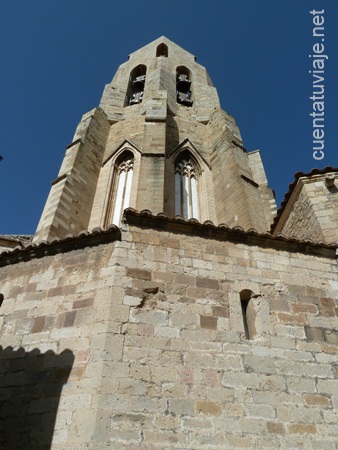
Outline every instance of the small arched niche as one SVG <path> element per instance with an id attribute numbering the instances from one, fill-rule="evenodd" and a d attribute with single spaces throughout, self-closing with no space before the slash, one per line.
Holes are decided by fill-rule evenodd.
<path id="1" fill-rule="evenodd" d="M 176 83 L 177 99 L 177 103 L 181 104 L 185 106 L 192 106 L 193 102 L 192 101 L 192 87 L 191 72 L 187 67 L 183 66 L 178 66 L 176 70 Z"/>
<path id="2" fill-rule="evenodd" d="M 247 339 L 253 339 L 256 335 L 256 326 L 255 322 L 256 318 L 256 313 L 254 305 L 252 300 L 255 294 L 249 289 L 245 289 L 240 292 L 240 299 L 242 311 L 243 323 L 244 327 L 245 335 Z"/>
<path id="3" fill-rule="evenodd" d="M 158 45 L 156 51 L 156 57 L 165 56 L 163 57 L 168 57 L 168 48 L 166 44 L 162 43 Z"/>
<path id="4" fill-rule="evenodd" d="M 132 70 L 130 74 L 128 86 L 126 94 L 125 106 L 129 106 L 141 103 L 143 98 L 145 84 L 147 68 L 145 65 L 138 65 Z"/>

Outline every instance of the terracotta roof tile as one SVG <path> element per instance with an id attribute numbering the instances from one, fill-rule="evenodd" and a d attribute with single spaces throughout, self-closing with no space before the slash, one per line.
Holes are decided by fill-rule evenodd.
<path id="1" fill-rule="evenodd" d="M 31 241 L 33 236 L 29 235 L 0 235 L 0 239 L 15 243 L 16 243 L 23 246 Z"/>
<path id="2" fill-rule="evenodd" d="M 270 232 L 258 233 L 253 227 L 246 232 L 242 227 L 238 226 L 231 228 L 224 224 L 220 224 L 219 226 L 215 226 L 212 221 L 206 221 L 202 224 L 196 219 L 185 220 L 179 216 L 171 218 L 162 213 L 154 215 L 148 210 L 144 210 L 139 212 L 131 208 L 127 208 L 124 212 L 124 219 L 127 223 L 139 225 L 143 220 L 143 226 L 156 227 L 156 224 L 160 225 L 163 230 L 163 224 L 167 225 L 166 229 L 169 231 L 175 231 L 175 224 L 180 225 L 185 225 L 185 230 L 181 226 L 182 231 L 188 234 L 198 234 L 207 237 L 225 240 L 230 240 L 238 242 L 239 239 L 244 242 L 249 243 L 250 238 L 255 238 L 255 244 L 265 246 L 270 245 L 275 246 L 279 243 L 285 246 L 292 244 L 293 251 L 304 251 L 307 253 L 316 252 L 315 250 L 325 249 L 336 250 L 338 246 L 338 243 L 332 243 L 318 242 L 311 240 L 300 240 L 295 237 L 287 237 L 280 233 L 277 235 L 272 235 Z"/>
<path id="3" fill-rule="evenodd" d="M 253 227 L 246 232 L 240 225 L 232 228 L 225 224 L 216 225 L 211 221 L 206 221 L 202 224 L 196 219 L 186 220 L 179 216 L 170 218 L 164 213 L 154 214 L 149 210 L 137 211 L 129 207 L 124 212 L 124 223 L 138 225 L 190 235 L 196 235 L 206 238 L 215 239 L 265 247 L 281 248 L 287 251 L 297 251 L 309 254 L 324 254 L 330 257 L 335 256 L 338 243 L 315 242 L 310 240 L 303 241 L 296 238 L 285 237 L 282 233 L 273 236 L 270 232 L 258 233 Z M 10 251 L 5 251 L 0 254 L 0 266 L 3 266 L 55 254 L 84 248 L 118 240 L 121 240 L 121 230 L 115 225 L 111 225 L 107 229 L 95 228 L 90 232 L 86 229 L 75 236 L 70 234 L 63 238 L 54 238 L 49 241 L 41 241 L 36 244 L 32 243 L 22 248 L 18 247 Z"/>
<path id="4" fill-rule="evenodd" d="M 115 225 L 111 225 L 106 229 L 96 228 L 91 232 L 86 230 L 81 232 L 76 236 L 69 234 L 63 239 L 56 237 L 48 241 L 40 241 L 36 243 L 31 243 L 23 248 L 17 247 L 13 250 L 6 250 L 0 254 L 0 267 L 3 266 L 33 259 L 62 252 L 67 252 L 73 250 L 85 248 L 85 247 L 98 245 L 105 242 L 110 242 L 121 239 L 121 230 Z"/>

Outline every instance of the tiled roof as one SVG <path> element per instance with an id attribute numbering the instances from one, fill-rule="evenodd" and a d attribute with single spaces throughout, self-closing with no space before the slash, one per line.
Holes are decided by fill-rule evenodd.
<path id="1" fill-rule="evenodd" d="M 143 210 L 139 212 L 131 208 L 124 210 L 124 224 L 135 225 L 144 228 L 152 228 L 157 230 L 196 236 L 223 241 L 227 241 L 266 248 L 272 248 L 295 252 L 331 257 L 335 256 L 338 243 L 329 244 L 324 242 L 317 242 L 310 240 L 301 240 L 294 238 L 286 237 L 282 234 L 274 235 L 268 232 L 264 233 L 259 233 L 254 229 L 245 230 L 239 226 L 231 228 L 225 224 L 215 225 L 210 220 L 202 223 L 195 219 L 184 220 L 181 216 L 169 217 L 163 213 L 155 215 L 149 210 Z M 0 266 L 7 265 L 55 254 L 76 250 L 118 240 L 121 240 L 121 230 L 115 225 L 111 225 L 106 229 L 96 228 L 91 231 L 84 231 L 77 235 L 68 235 L 63 239 L 55 238 L 48 242 L 42 241 L 35 244 L 30 244 L 22 248 L 17 247 L 13 250 L 0 253 Z"/>
<path id="2" fill-rule="evenodd" d="M 84 231 L 75 236 L 70 234 L 63 238 L 54 238 L 49 241 L 40 241 L 35 244 L 31 243 L 22 248 L 18 246 L 13 250 L 9 250 L 5 251 L 0 254 L 0 267 L 3 266 L 42 257 L 84 248 L 101 244 L 101 243 L 110 242 L 121 239 L 121 234 L 120 230 L 116 225 L 112 225 L 103 231 L 101 228 L 94 228 L 92 232 Z"/>
<path id="3" fill-rule="evenodd" d="M 3 240 L 11 242 L 16 243 L 23 246 L 27 244 L 32 241 L 32 236 L 30 235 L 0 235 L 0 240 Z"/>
<path id="4" fill-rule="evenodd" d="M 287 237 L 280 233 L 274 236 L 270 232 L 260 233 L 253 228 L 246 230 L 239 226 L 231 227 L 225 224 L 215 225 L 210 220 L 201 223 L 196 219 L 185 220 L 179 216 L 171 218 L 164 213 L 153 215 L 151 211 L 145 210 L 139 212 L 131 208 L 127 208 L 124 212 L 124 218 L 127 223 L 150 227 L 167 231 L 180 232 L 183 234 L 191 234 L 209 238 L 243 243 L 265 247 L 281 247 L 290 251 L 299 251 L 309 253 L 318 253 L 318 250 L 337 250 L 338 243 L 328 243 L 321 241 L 305 240 L 301 240 L 291 237 Z"/>

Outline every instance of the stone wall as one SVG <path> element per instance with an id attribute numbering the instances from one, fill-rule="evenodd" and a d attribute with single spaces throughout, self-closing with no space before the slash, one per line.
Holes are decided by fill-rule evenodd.
<path id="1" fill-rule="evenodd" d="M 97 184 L 110 126 L 104 112 L 98 108 L 84 115 L 76 131 L 73 143 L 68 147 L 57 178 L 53 183 L 43 212 L 33 241 L 49 240 L 53 238 L 63 238 L 70 233 L 76 234 L 88 229 Z"/>
<path id="2" fill-rule="evenodd" d="M 304 177 L 300 178 L 294 188 L 274 228 L 274 234 L 281 232 L 286 236 L 293 236 L 299 239 L 329 242 L 338 242 L 338 187 L 336 179 L 338 171 L 328 168 L 323 170 L 323 174 Z M 331 183 L 327 182 L 326 177 L 328 177 Z"/>
<path id="3" fill-rule="evenodd" d="M 298 244 L 236 231 L 130 214 L 121 237 L 113 230 L 55 244 L 37 246 L 10 259 L 6 254 L 1 256 L 2 330 L 0 343 L 6 351 L 51 355 L 55 365 L 61 352 L 67 352 L 70 371 L 61 381 L 64 385 L 60 397 L 60 388 L 43 391 L 27 410 L 27 420 L 39 413 L 42 421 L 51 405 L 58 405 L 52 449 L 190 449 L 260 448 L 275 449 L 337 449 L 337 431 L 338 383 L 338 303 L 337 265 L 334 247 Z M 15 385 L 27 389 L 24 364 L 18 367 L 17 376 L 10 381 L 7 396 Z M 241 302 L 244 292 L 250 294 L 246 313 L 251 335 L 246 335 Z M 9 403 L 0 411 L 3 417 L 13 414 Z"/>

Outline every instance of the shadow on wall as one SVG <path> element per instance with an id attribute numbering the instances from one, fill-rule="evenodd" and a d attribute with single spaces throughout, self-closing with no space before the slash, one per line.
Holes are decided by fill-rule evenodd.
<path id="1" fill-rule="evenodd" d="M 74 361 L 74 354 L 69 350 L 65 350 L 58 355 L 51 351 L 41 354 L 37 348 L 28 353 L 22 348 L 14 351 L 12 347 L 4 348 L 0 347 L 0 450 L 33 450 L 50 449 L 52 440 L 58 406 L 63 385 L 67 383 Z"/>
<path id="2" fill-rule="evenodd" d="M 166 148 L 166 159 L 165 163 L 166 167 L 165 176 L 167 180 L 164 187 L 164 197 L 163 212 L 174 218 L 175 215 L 175 195 L 172 193 L 175 192 L 174 169 L 171 162 L 169 164 L 168 156 L 180 143 L 179 129 L 174 117 L 168 115 L 167 118 Z"/>

